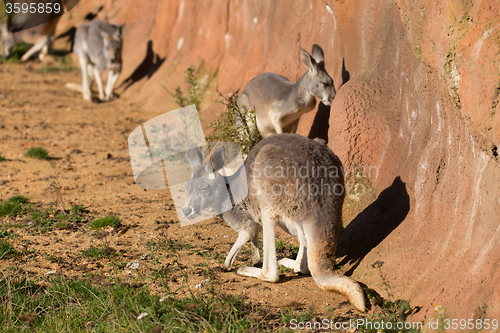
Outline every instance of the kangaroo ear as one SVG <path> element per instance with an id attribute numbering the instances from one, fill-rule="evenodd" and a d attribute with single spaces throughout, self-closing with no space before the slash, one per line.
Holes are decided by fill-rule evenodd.
<path id="1" fill-rule="evenodd" d="M 317 63 L 305 50 L 301 48 L 301 52 L 302 60 L 304 64 L 312 74 L 317 74 Z"/>
<path id="2" fill-rule="evenodd" d="M 202 154 L 197 144 L 193 143 L 190 147 L 187 152 L 187 157 L 193 170 L 198 167 L 202 165 L 203 159 Z"/>
<path id="3" fill-rule="evenodd" d="M 224 166 L 225 161 L 226 157 L 225 149 L 222 145 L 222 147 L 220 147 L 212 154 L 211 159 L 213 164 L 214 170 L 218 170 L 223 168 Z"/>
<path id="4" fill-rule="evenodd" d="M 324 54 L 322 49 L 319 45 L 315 44 L 313 46 L 312 53 L 311 55 L 318 64 L 323 63 L 324 65 Z"/>

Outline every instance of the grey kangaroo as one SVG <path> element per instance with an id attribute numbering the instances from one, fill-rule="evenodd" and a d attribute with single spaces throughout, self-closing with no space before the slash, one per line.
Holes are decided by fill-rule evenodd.
<path id="1" fill-rule="evenodd" d="M 74 51 L 79 60 L 82 74 L 82 87 L 83 99 L 91 102 L 91 92 L 90 88 L 94 79 L 96 80 L 99 92 L 99 98 L 101 101 L 113 99 L 113 88 L 120 74 L 122 62 L 121 54 L 124 25 L 110 25 L 107 21 L 97 20 L 78 27 L 75 34 Z M 104 92 L 102 83 L 101 74 L 104 70 L 108 70 L 108 76 L 106 88 Z"/>
<path id="2" fill-rule="evenodd" d="M 366 308 L 364 294 L 358 283 L 347 277 L 335 274 L 334 265 L 338 234 L 341 222 L 341 212 L 345 194 L 341 163 L 337 156 L 322 142 L 306 138 L 296 134 L 276 134 L 262 140 L 250 152 L 243 166 L 225 182 L 248 184 L 248 194 L 244 200 L 232 209 L 221 214 L 225 222 L 239 233 L 238 239 L 232 248 L 225 262 L 226 268 L 230 268 L 235 257 L 248 240 L 252 240 L 252 257 L 255 262 L 259 256 L 256 245 L 258 229 L 263 228 L 263 268 L 249 267 L 238 267 L 236 273 L 243 276 L 255 277 L 265 281 L 275 282 L 279 280 L 278 263 L 304 274 L 310 273 L 319 287 L 325 290 L 338 292 L 346 296 L 357 310 L 364 312 Z M 214 151 L 209 162 L 204 165 L 202 154 L 198 146 L 192 145 L 186 154 L 192 168 L 192 179 L 187 185 L 187 197 L 181 213 L 189 219 L 196 217 L 203 209 L 218 206 L 224 182 L 220 181 L 223 176 L 217 171 L 224 166 L 226 154 L 222 147 Z M 296 260 L 285 258 L 278 261 L 276 251 L 276 240 L 275 229 L 277 225 L 299 239 L 300 247 Z M 246 177 L 241 175 L 245 167 Z"/>
<path id="3" fill-rule="evenodd" d="M 286 77 L 273 73 L 262 73 L 250 81 L 241 92 L 238 103 L 250 108 L 255 108 L 257 127 L 263 138 L 275 133 L 295 133 L 301 115 L 314 109 L 316 102 L 315 96 L 321 99 L 325 105 L 330 105 L 336 94 L 333 80 L 326 71 L 324 65 L 324 54 L 320 46 L 314 44 L 311 57 L 304 49 L 300 49 L 302 60 L 308 70 L 297 83 L 290 82 Z"/>
<path id="4" fill-rule="evenodd" d="M 7 23 L 1 24 L 1 55 L 5 58 L 9 56 L 12 49 L 16 44 L 23 42 L 29 44 L 33 44 L 33 46 L 22 56 L 21 61 L 25 62 L 31 58 L 36 52 L 40 51 L 38 59 L 43 60 L 50 50 L 51 46 L 52 37 L 60 17 L 57 17 L 48 22 L 29 29 L 13 33 L 9 29 Z M 45 15 L 43 14 L 34 14 L 28 13 L 18 19 L 26 20 L 33 19 L 33 16 L 38 15 Z"/>

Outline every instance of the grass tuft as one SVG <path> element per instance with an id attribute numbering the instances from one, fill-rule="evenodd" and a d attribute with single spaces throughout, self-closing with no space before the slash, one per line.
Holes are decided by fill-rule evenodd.
<path id="1" fill-rule="evenodd" d="M 4 62 L 11 63 L 18 62 L 22 57 L 31 47 L 31 45 L 23 42 L 19 43 L 12 48 L 10 54 L 7 58 L 0 57 L 3 63 Z"/>
<path id="2" fill-rule="evenodd" d="M 121 219 L 115 216 L 106 216 L 108 217 L 101 218 L 94 221 L 89 224 L 89 228 L 93 230 L 97 230 L 108 226 L 117 227 L 121 226 Z"/>
<path id="3" fill-rule="evenodd" d="M 87 249 L 82 251 L 82 255 L 86 257 L 99 258 L 109 258 L 118 255 L 117 250 L 112 247 L 111 247 L 106 244 L 101 245 L 103 246 L 91 246 L 91 247 Z"/>
<path id="4" fill-rule="evenodd" d="M 73 72 L 78 70 L 78 68 L 74 66 L 69 56 L 63 56 L 56 65 L 47 65 L 38 69 L 37 68 L 37 72 L 42 73 L 63 72 L 66 73 Z"/>
<path id="5" fill-rule="evenodd" d="M 4 156 L 0 154 L 0 162 L 7 161 L 7 160 Z"/>
<path id="6" fill-rule="evenodd" d="M 17 255 L 18 253 L 14 248 L 11 243 L 5 240 L 0 240 L 0 259 L 5 259 L 10 258 Z"/>
<path id="7" fill-rule="evenodd" d="M 14 196 L 10 198 L 7 201 L 2 204 L 0 204 L 0 216 L 16 216 L 22 214 L 25 209 L 25 204 L 29 203 L 26 197 L 22 196 Z"/>
<path id="8" fill-rule="evenodd" d="M 30 147 L 27 152 L 26 155 L 27 157 L 34 158 L 38 159 L 45 160 L 49 159 L 49 153 L 44 148 L 38 147 Z"/>

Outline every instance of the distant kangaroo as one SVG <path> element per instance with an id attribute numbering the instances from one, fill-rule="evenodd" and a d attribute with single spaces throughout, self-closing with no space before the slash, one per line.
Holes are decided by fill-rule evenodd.
<path id="1" fill-rule="evenodd" d="M 286 77 L 273 73 L 262 73 L 250 81 L 241 92 L 238 103 L 251 108 L 255 108 L 257 127 L 263 138 L 275 133 L 295 133 L 301 115 L 314 109 L 316 102 L 315 96 L 321 99 L 325 105 L 330 105 L 336 94 L 333 81 L 324 68 L 324 54 L 320 46 L 314 44 L 311 57 L 304 49 L 300 49 L 303 63 L 308 70 L 297 83 L 290 82 Z"/>
<path id="2" fill-rule="evenodd" d="M 58 16 L 48 22 L 29 29 L 13 33 L 9 29 L 7 23 L 1 24 L 1 55 L 6 58 L 10 55 L 10 52 L 15 45 L 22 42 L 29 44 L 35 44 L 22 56 L 21 61 L 25 62 L 30 59 L 30 57 L 40 50 L 39 59 L 43 60 L 50 50 L 51 46 L 51 39 L 60 17 Z M 33 14 L 29 13 L 19 17 L 19 19 L 27 20 L 35 18 L 39 18 L 35 15 L 50 15 L 48 14 Z"/>
<path id="3" fill-rule="evenodd" d="M 110 25 L 107 21 L 97 20 L 88 23 L 77 28 L 75 35 L 74 46 L 74 51 L 79 60 L 82 74 L 82 85 L 83 99 L 91 102 L 91 92 L 90 88 L 95 77 L 97 83 L 99 92 L 99 98 L 101 101 L 113 99 L 113 88 L 118 78 L 121 71 L 122 60 L 121 57 L 122 41 L 124 29 L 124 25 Z M 104 93 L 102 83 L 101 74 L 104 70 L 108 70 L 108 78 L 106 88 Z"/>
<path id="4" fill-rule="evenodd" d="M 335 274 L 335 254 L 345 192 L 341 161 L 324 143 L 306 138 L 296 134 L 276 134 L 262 140 L 250 152 L 244 165 L 233 175 L 221 182 L 221 175 L 216 171 L 223 167 L 226 158 L 224 147 L 219 148 L 212 153 L 211 161 L 204 165 L 201 151 L 196 145 L 192 145 L 186 154 L 192 168 L 192 179 L 187 185 L 187 198 L 181 213 L 189 219 L 194 219 L 204 208 L 217 207 L 224 189 L 218 184 L 248 184 L 248 195 L 241 203 L 221 215 L 225 222 L 239 233 L 238 239 L 232 248 L 225 262 L 226 268 L 230 268 L 235 257 L 248 240 L 252 240 L 252 259 L 256 260 L 259 255 L 256 246 L 256 236 L 260 225 L 263 229 L 263 264 L 262 269 L 254 267 L 241 267 L 236 269 L 236 273 L 243 276 L 256 277 L 264 281 L 275 282 L 279 280 L 278 263 L 304 274 L 311 273 L 318 286 L 325 290 L 338 292 L 346 296 L 356 309 L 365 312 L 365 300 L 363 292 L 358 283 L 347 277 Z M 298 238 L 300 247 L 296 260 L 285 258 L 278 261 L 276 251 L 276 240 L 275 229 L 276 225 Z M 241 175 L 245 167 L 246 177 Z"/>

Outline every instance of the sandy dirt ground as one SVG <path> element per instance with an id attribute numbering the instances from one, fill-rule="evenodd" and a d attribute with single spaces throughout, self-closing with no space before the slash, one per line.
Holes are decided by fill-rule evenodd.
<path id="1" fill-rule="evenodd" d="M 204 292 L 211 286 L 219 293 L 241 296 L 252 304 L 264 306 L 270 313 L 279 314 L 280 309 L 314 309 L 318 318 L 347 319 L 361 316 L 343 296 L 326 292 L 318 288 L 311 277 L 284 272 L 279 283 L 269 283 L 250 278 L 245 278 L 224 270 L 222 262 L 238 235 L 218 218 L 180 228 L 169 190 L 144 190 L 135 184 L 129 160 L 127 139 L 130 132 L 144 122 L 169 110 L 147 112 L 123 99 L 118 99 L 105 103 L 91 103 L 83 101 L 80 94 L 64 88 L 66 83 L 80 81 L 80 71 L 44 73 L 36 71 L 45 65 L 36 61 L 25 64 L 1 64 L 0 72 L 0 154 L 8 160 L 0 163 L 0 202 L 16 195 L 24 195 L 41 210 L 50 207 L 62 210 L 78 204 L 88 208 L 86 222 L 73 224 L 61 229 L 55 228 L 51 231 L 39 232 L 33 226 L 29 216 L 0 218 L 1 230 L 16 234 L 10 241 L 23 256 L 0 260 L 0 269 L 4 277 L 25 277 L 42 280 L 48 278 L 47 272 L 70 278 L 89 278 L 99 284 L 108 284 L 119 279 L 122 283 L 146 285 L 158 295 L 166 292 L 165 286 L 158 279 L 159 274 L 167 279 L 170 290 L 180 289 L 179 297 L 190 290 L 194 293 Z M 98 218 L 112 215 L 122 219 L 122 227 L 94 231 L 88 228 L 88 223 Z M 108 246 L 116 251 L 110 258 L 91 258 L 81 253 L 92 247 Z M 48 161 L 25 157 L 26 151 L 32 146 L 45 148 L 51 157 Z M 234 266 L 251 265 L 250 248 L 248 244 L 237 258 Z M 292 237 L 280 233 L 279 238 L 285 244 L 299 245 Z M 126 268 L 126 264 L 138 259 L 139 269 Z M 375 305 L 367 315 L 373 316 L 379 309 Z"/>

